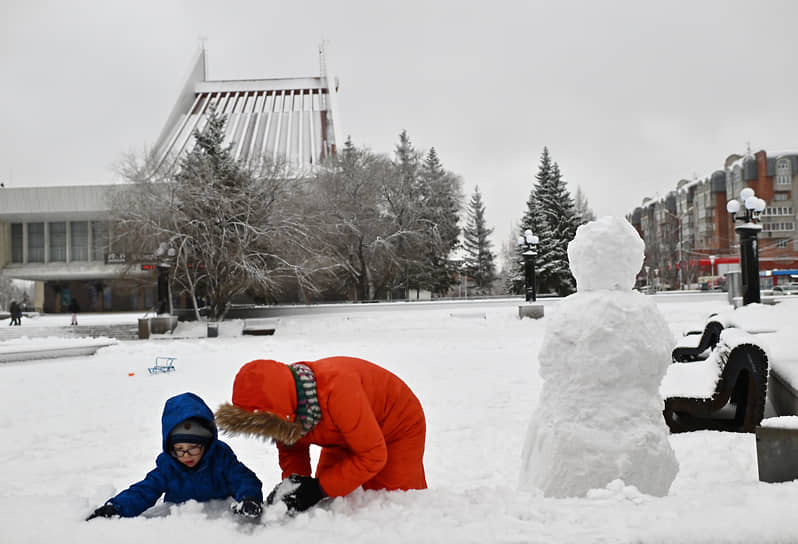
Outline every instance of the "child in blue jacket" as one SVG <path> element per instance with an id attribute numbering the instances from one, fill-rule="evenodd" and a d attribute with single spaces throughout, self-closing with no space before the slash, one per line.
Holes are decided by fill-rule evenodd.
<path id="1" fill-rule="evenodd" d="M 162 417 L 163 452 L 156 458 L 156 468 L 149 472 L 143 480 L 130 486 L 98 508 L 88 517 L 87 521 L 97 517 L 135 517 L 155 504 L 160 496 L 164 494 L 164 502 L 179 503 L 191 500 L 202 502 L 232 497 L 238 502 L 232 506 L 235 513 L 250 519 L 258 519 L 262 512 L 262 483 L 252 471 L 239 461 L 230 447 L 218 438 L 212 412 L 200 397 L 192 393 L 183 393 L 167 400 Z"/>

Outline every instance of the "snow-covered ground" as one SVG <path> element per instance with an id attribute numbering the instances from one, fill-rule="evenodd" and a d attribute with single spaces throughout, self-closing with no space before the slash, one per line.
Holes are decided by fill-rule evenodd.
<path id="1" fill-rule="evenodd" d="M 383 542 L 795 542 L 798 538 L 798 517 L 794 513 L 798 482 L 771 484 L 758 482 L 754 435 L 705 431 L 669 436 L 680 469 L 666 497 L 651 497 L 617 481 L 582 498 L 547 499 L 538 491 L 519 491 L 522 444 L 542 386 L 537 361 L 546 322 L 557 313 L 559 302 L 547 300 L 544 320 L 518 320 L 518 300 L 469 306 L 408 304 L 346 311 L 280 318 L 275 336 L 240 337 L 241 322 L 224 322 L 219 338 L 191 338 L 202 333 L 197 324 L 181 324 L 175 333 L 189 338 L 125 341 L 106 347 L 93 356 L 0 364 L 0 543 L 187 542 L 194 544 L 228 542 Z M 428 421 L 426 468 L 429 490 L 409 492 L 358 492 L 291 519 L 284 519 L 278 506 L 268 510 L 260 526 L 240 526 L 221 505 L 183 504 L 155 517 L 82 521 L 97 506 L 147 473 L 160 449 L 160 417 L 165 399 L 175 394 L 193 390 L 213 408 L 230 399 L 233 377 L 241 365 L 254 358 L 271 358 L 287 362 L 310 360 L 331 355 L 358 355 L 390 369 L 406 381 L 422 401 Z M 721 295 L 677 295 L 653 297 L 674 335 L 703 324 L 709 313 L 730 310 Z M 274 445 L 246 438 L 225 438 L 241 459 L 260 476 L 267 493 L 279 480 Z M 761 309 L 786 332 L 798 321 L 798 299 Z M 174 373 L 150 375 L 147 370 L 159 355 L 176 357 Z M 138 315 L 80 315 L 81 323 L 128 320 L 134 328 Z M 68 315 L 25 319 L 22 327 L 68 324 Z M 771 345 L 786 352 L 795 337 L 768 335 Z M 51 337 L 12 340 L 44 346 L 59 341 L 55 327 Z"/>

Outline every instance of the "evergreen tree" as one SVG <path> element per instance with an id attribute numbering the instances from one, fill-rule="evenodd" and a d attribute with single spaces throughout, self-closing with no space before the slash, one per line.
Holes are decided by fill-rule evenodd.
<path id="1" fill-rule="evenodd" d="M 562 176 L 558 165 L 555 161 L 552 165 L 549 182 L 542 186 L 543 190 L 538 192 L 539 203 L 546 229 L 546 238 L 541 238 L 539 253 L 543 258 L 538 260 L 539 264 L 538 268 L 546 286 L 563 297 L 575 291 L 575 280 L 570 271 L 567 252 L 568 243 L 573 239 L 578 225 L 574 209 L 574 202 L 566 187 L 565 181 Z"/>
<path id="2" fill-rule="evenodd" d="M 463 231 L 463 245 L 465 252 L 465 265 L 467 273 L 473 280 L 479 293 L 487 293 L 491 291 L 492 285 L 496 278 L 496 272 L 493 254 L 489 237 L 493 232 L 493 228 L 487 228 L 485 217 L 485 205 L 477 185 L 467 208 L 467 223 Z"/>
<path id="3" fill-rule="evenodd" d="M 573 200 L 562 177 L 558 164 L 552 161 L 547 147 L 544 146 L 534 187 L 530 194 L 520 227 L 520 236 L 528 228 L 541 240 L 537 249 L 538 255 L 536 261 L 536 282 L 539 293 L 554 292 L 562 296 L 572 293 L 575 289 L 575 281 L 570 272 L 567 255 L 567 245 L 575 235 L 577 223 Z M 523 265 L 521 253 L 519 248 L 516 273 L 512 274 L 511 289 L 514 293 L 523 293 Z"/>
<path id="4" fill-rule="evenodd" d="M 420 169 L 419 182 L 419 198 L 421 206 L 420 223 L 423 240 L 420 286 L 440 295 L 444 295 L 455 280 L 456 270 L 450 259 L 451 252 L 459 245 L 460 229 L 458 225 L 461 196 L 459 178 L 445 171 L 434 147 L 426 155 Z"/>
<path id="5" fill-rule="evenodd" d="M 414 148 L 405 129 L 399 134 L 399 142 L 395 149 L 395 164 L 398 182 L 384 187 L 388 213 L 391 220 L 395 223 L 398 234 L 393 241 L 396 248 L 396 271 L 397 283 L 404 288 L 407 297 L 411 288 L 418 288 L 424 277 L 423 271 L 418 258 L 423 244 L 422 239 L 416 235 L 420 209 L 420 201 L 423 197 L 419 180 L 419 154 Z"/>
<path id="6" fill-rule="evenodd" d="M 544 221 L 544 216 L 540 208 L 537 197 L 537 192 L 540 187 L 546 184 L 551 176 L 552 165 L 548 149 L 544 147 L 538 171 L 535 176 L 536 182 L 529 195 L 526 205 L 526 209 L 522 217 L 517 236 L 522 236 L 526 230 L 530 230 L 541 239 L 547 231 L 548 226 Z M 508 291 L 514 294 L 523 294 L 525 278 L 522 250 L 516 243 L 515 247 L 516 257 L 513 264 L 512 272 L 508 274 L 508 282 L 507 287 Z M 543 285 L 538 278 L 537 285 L 538 292 L 543 292 Z"/>

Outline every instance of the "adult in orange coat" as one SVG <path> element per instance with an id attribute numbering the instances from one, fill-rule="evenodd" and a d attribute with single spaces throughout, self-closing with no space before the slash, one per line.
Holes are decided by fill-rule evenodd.
<path id="1" fill-rule="evenodd" d="M 243 365 L 234 380 L 232 402 L 220 406 L 215 415 L 217 426 L 227 433 L 239 433 L 274 439 L 277 445 L 283 480 L 273 491 L 268 501 L 283 500 L 291 513 L 309 508 L 326 496 L 335 497 L 347 495 L 357 488 L 396 490 L 423 489 L 427 487 L 423 465 L 426 425 L 422 406 L 408 386 L 394 374 L 366 360 L 350 357 L 332 357 L 289 365 L 271 360 L 255 360 Z M 311 478 L 309 447 L 312 443 L 321 447 L 315 478 Z"/>

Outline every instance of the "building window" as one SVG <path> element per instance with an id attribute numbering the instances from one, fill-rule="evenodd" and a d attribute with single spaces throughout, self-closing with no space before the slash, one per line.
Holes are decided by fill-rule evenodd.
<path id="1" fill-rule="evenodd" d="M 28 262 L 44 262 L 45 247 L 44 244 L 44 223 L 28 223 Z"/>
<path id="2" fill-rule="evenodd" d="M 780 231 L 793 231 L 795 227 L 794 226 L 794 222 L 778 222 L 774 223 L 763 223 L 762 225 L 763 231 L 779 232 Z"/>
<path id="3" fill-rule="evenodd" d="M 22 263 L 24 258 L 24 248 L 23 227 L 23 223 L 13 223 L 11 226 L 11 262 L 16 263 Z"/>
<path id="4" fill-rule="evenodd" d="M 70 261 L 88 261 L 88 222 L 84 221 L 79 222 L 70 222 Z"/>
<path id="5" fill-rule="evenodd" d="M 764 210 L 762 215 L 767 216 L 792 216 L 793 211 L 793 207 L 783 206 L 777 206 L 775 207 L 769 207 Z"/>
<path id="6" fill-rule="evenodd" d="M 778 248 L 787 248 L 789 240 L 785 239 L 781 239 L 776 242 L 775 247 Z"/>
<path id="7" fill-rule="evenodd" d="M 54 222 L 48 224 L 49 232 L 49 261 L 66 261 L 66 222 Z"/>
<path id="8" fill-rule="evenodd" d="M 776 164 L 776 185 L 790 185 L 792 182 L 792 175 L 790 161 L 789 159 L 784 158 L 778 160 Z"/>
<path id="9" fill-rule="evenodd" d="M 105 261 L 105 257 L 108 252 L 108 223 L 101 221 L 91 221 L 92 243 L 92 250 L 91 261 Z"/>
<path id="10" fill-rule="evenodd" d="M 789 200 L 789 193 L 780 192 L 776 192 L 775 194 L 774 192 L 774 200 L 778 201 Z"/>

